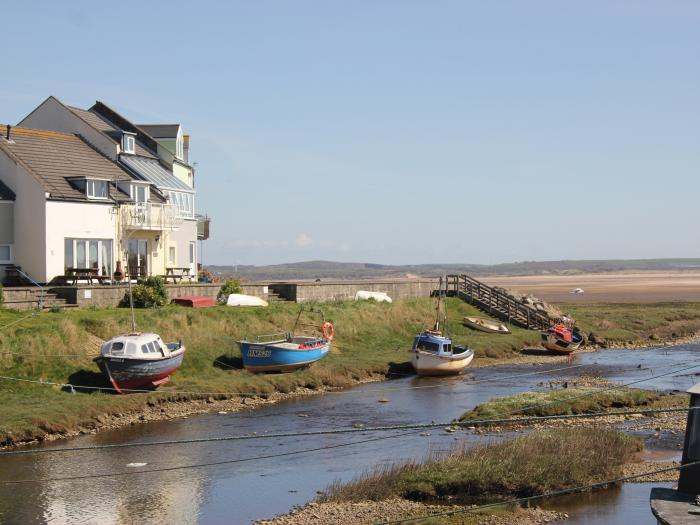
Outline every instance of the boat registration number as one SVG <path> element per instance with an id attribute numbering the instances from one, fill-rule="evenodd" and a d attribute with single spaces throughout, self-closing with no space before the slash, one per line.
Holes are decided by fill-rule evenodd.
<path id="1" fill-rule="evenodd" d="M 270 357 L 272 353 L 271 350 L 267 349 L 263 347 L 251 347 L 248 352 L 248 357 Z"/>

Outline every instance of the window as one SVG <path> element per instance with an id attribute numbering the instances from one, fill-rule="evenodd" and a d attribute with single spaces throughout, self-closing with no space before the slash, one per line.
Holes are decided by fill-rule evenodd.
<path id="1" fill-rule="evenodd" d="M 86 194 L 88 198 L 93 199 L 108 199 L 108 182 L 104 180 L 94 180 L 88 179 L 86 182 Z"/>
<path id="2" fill-rule="evenodd" d="M 135 153 L 135 136 L 130 134 L 124 133 L 122 143 L 122 148 L 124 153 L 128 153 L 132 154 Z"/>
<path id="3" fill-rule="evenodd" d="M 169 264 L 174 265 L 176 261 L 176 249 L 173 245 L 169 247 L 168 256 L 168 260 Z"/>
<path id="4" fill-rule="evenodd" d="M 12 245 L 10 244 L 0 244 L 0 264 L 9 264 L 13 262 Z"/>
<path id="5" fill-rule="evenodd" d="M 72 268 L 92 268 L 98 270 L 99 275 L 106 276 L 111 276 L 113 271 L 112 262 L 112 240 L 108 239 L 80 239 L 66 238 L 64 242 L 64 261 L 65 269 Z"/>
<path id="6" fill-rule="evenodd" d="M 130 192 L 131 194 L 131 198 L 137 203 L 145 203 L 149 201 L 150 193 L 149 186 L 144 184 L 131 184 Z"/>
<path id="7" fill-rule="evenodd" d="M 440 345 L 436 343 L 426 341 L 418 340 L 416 344 L 416 349 L 428 352 L 435 353 L 439 353 Z"/>
<path id="8" fill-rule="evenodd" d="M 169 199 L 169 202 L 176 207 L 178 217 L 185 218 L 194 218 L 194 194 L 175 191 L 167 191 L 166 193 Z"/>

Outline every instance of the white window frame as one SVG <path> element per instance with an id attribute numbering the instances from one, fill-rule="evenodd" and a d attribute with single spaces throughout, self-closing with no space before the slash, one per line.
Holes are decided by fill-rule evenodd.
<path id="1" fill-rule="evenodd" d="M 146 203 L 150 201 L 150 184 L 140 184 L 131 182 L 130 187 L 130 196 L 133 201 L 137 203 Z M 145 201 L 138 201 L 137 198 L 138 192 L 138 188 L 145 188 Z"/>
<path id="2" fill-rule="evenodd" d="M 9 259 L 7 260 L 0 259 L 0 264 L 11 264 L 14 262 L 13 253 L 13 244 L 9 243 L 10 244 L 0 244 L 0 247 L 5 247 L 9 248 Z"/>
<path id="3" fill-rule="evenodd" d="M 135 153 L 135 136 L 124 132 L 122 142 L 122 149 L 124 153 L 133 154 Z"/>
<path id="4" fill-rule="evenodd" d="M 109 181 L 101 179 L 91 179 L 87 178 L 86 181 L 86 186 L 85 190 L 87 198 L 91 200 L 109 200 Z M 95 183 L 100 183 L 105 185 L 105 196 L 95 196 Z"/>

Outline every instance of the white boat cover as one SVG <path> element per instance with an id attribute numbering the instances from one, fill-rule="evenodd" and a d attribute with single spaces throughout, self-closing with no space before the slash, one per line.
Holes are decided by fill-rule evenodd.
<path id="1" fill-rule="evenodd" d="M 366 300 L 373 299 L 378 302 L 387 302 L 391 303 L 392 299 L 385 292 L 363 291 L 361 290 L 356 292 L 355 300 Z"/>
<path id="2" fill-rule="evenodd" d="M 227 299 L 227 306 L 260 306 L 264 307 L 268 306 L 268 302 L 258 297 L 242 294 L 230 294 Z"/>

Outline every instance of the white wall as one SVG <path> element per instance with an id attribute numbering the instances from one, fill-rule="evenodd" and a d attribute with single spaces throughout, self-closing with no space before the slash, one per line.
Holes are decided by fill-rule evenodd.
<path id="1" fill-rule="evenodd" d="M 14 241 L 14 205 L 13 201 L 0 201 L 0 244 L 12 244 Z"/>
<path id="2" fill-rule="evenodd" d="M 13 247 L 14 263 L 18 265 L 34 279 L 41 282 L 46 280 L 45 254 L 45 204 L 46 200 L 44 190 L 37 180 L 3 152 L 0 150 L 0 178 L 16 195 L 14 207 L 14 242 Z"/>
<path id="3" fill-rule="evenodd" d="M 117 144 L 108 137 L 91 126 L 54 98 L 50 97 L 20 122 L 17 126 L 45 130 L 64 132 L 78 134 L 109 158 L 116 161 L 118 152 Z"/>
<path id="4" fill-rule="evenodd" d="M 196 263 L 200 261 L 199 252 L 199 246 L 197 242 L 197 221 L 184 219 L 181 223 L 177 231 L 170 232 L 168 242 L 176 245 L 176 254 L 177 260 L 175 266 L 182 267 L 189 267 L 189 241 L 195 241 L 196 251 L 195 271 L 196 269 Z"/>
<path id="5" fill-rule="evenodd" d="M 65 238 L 92 239 L 112 239 L 112 268 L 115 268 L 115 256 L 119 248 L 116 239 L 117 214 L 113 213 L 114 205 L 90 202 L 83 203 L 59 201 L 47 201 L 46 206 L 46 267 L 47 281 L 56 276 L 64 274 L 65 248 Z"/>

